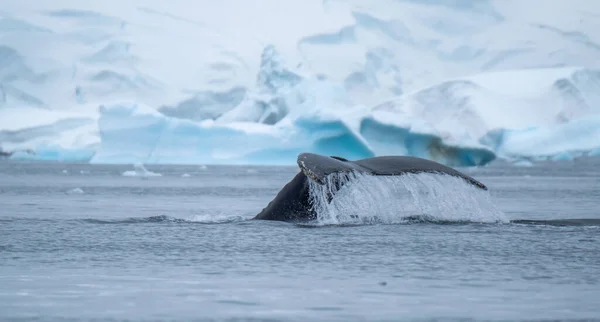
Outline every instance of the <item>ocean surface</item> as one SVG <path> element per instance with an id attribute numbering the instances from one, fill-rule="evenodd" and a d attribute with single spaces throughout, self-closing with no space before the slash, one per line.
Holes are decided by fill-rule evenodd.
<path id="1" fill-rule="evenodd" d="M 386 204 L 394 194 L 382 194 L 389 181 L 364 188 L 366 194 L 346 196 L 351 208 L 339 203 L 338 216 L 350 211 L 360 214 L 358 221 L 332 221 L 305 225 L 251 220 L 297 172 L 297 167 L 187 166 L 147 166 L 147 170 L 162 176 L 134 173 L 132 165 L 47 164 L 0 162 L 0 321 L 42 320 L 113 321 L 173 320 L 178 321 L 370 321 L 482 319 L 486 320 L 600 319 L 600 158 L 569 162 L 541 163 L 529 168 L 495 164 L 482 168 L 463 170 L 488 186 L 490 200 L 470 199 L 473 192 L 455 182 L 423 190 L 430 198 Z M 432 213 L 405 217 L 403 204 L 408 209 L 430 209 Z"/>

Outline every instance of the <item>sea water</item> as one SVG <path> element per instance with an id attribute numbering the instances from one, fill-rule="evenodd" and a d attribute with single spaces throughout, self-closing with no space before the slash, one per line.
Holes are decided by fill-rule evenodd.
<path id="1" fill-rule="evenodd" d="M 107 166 L 80 164 L 0 163 L 0 320 L 48 320 L 139 321 L 153 320 L 244 321 L 379 321 L 453 319 L 501 320 L 544 319 L 600 319 L 600 159 L 591 159 L 541 164 L 529 168 L 500 165 L 462 170 L 488 186 L 489 193 L 467 187 L 460 179 L 418 175 L 401 178 L 359 178 L 344 186 L 330 203 L 323 203 L 326 188 L 314 186 L 314 205 L 321 208 L 320 219 L 307 225 L 251 220 L 299 170 L 295 167 L 191 166 L 151 166 L 115 165 Z"/>

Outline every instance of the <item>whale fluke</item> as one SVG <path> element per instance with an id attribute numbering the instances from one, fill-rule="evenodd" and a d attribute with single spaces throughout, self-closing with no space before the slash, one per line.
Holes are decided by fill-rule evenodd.
<path id="1" fill-rule="evenodd" d="M 326 184 L 326 177 L 330 174 L 355 172 L 379 176 L 395 176 L 412 173 L 437 173 L 449 175 L 461 178 L 480 189 L 487 190 L 485 185 L 465 174 L 436 162 L 414 157 L 398 156 L 383 156 L 352 161 L 336 156 L 331 157 L 310 153 L 303 153 L 298 156 L 297 162 L 301 171 L 287 184 L 281 189 L 277 195 L 254 219 L 287 221 L 292 222 L 306 222 L 316 219 L 317 215 L 310 202 L 309 180 L 322 184 Z M 328 196 L 329 200 L 335 196 Z"/>
<path id="2" fill-rule="evenodd" d="M 471 184 L 484 190 L 488 190 L 486 186 L 473 178 L 450 167 L 429 160 L 416 157 L 402 156 L 382 156 L 352 161 L 339 157 L 333 156 L 329 157 L 311 153 L 303 153 L 298 156 L 297 162 L 303 173 L 318 183 L 323 184 L 325 177 L 331 174 L 336 173 L 355 171 L 361 173 L 379 176 L 395 176 L 410 173 L 440 173 L 462 178 Z"/>

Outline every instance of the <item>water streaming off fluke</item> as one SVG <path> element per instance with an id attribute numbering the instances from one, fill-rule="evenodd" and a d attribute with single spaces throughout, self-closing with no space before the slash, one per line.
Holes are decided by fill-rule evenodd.
<path id="1" fill-rule="evenodd" d="M 316 224 L 323 225 L 338 224 L 403 223 L 418 221 L 441 222 L 508 222 L 506 216 L 493 203 L 488 192 L 475 187 L 467 183 L 462 179 L 446 175 L 423 173 L 398 176 L 375 176 L 356 173 L 336 173 L 327 177 L 324 186 L 309 179 L 311 203 L 318 214 Z"/>

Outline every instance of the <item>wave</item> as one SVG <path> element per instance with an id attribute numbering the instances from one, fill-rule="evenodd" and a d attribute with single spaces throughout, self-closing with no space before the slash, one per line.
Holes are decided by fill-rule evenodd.
<path id="1" fill-rule="evenodd" d="M 557 226 L 596 226 L 600 227 L 600 219 L 580 218 L 576 219 L 557 219 L 545 220 L 523 219 L 512 220 L 509 222 L 513 224 L 532 225 Z"/>
<path id="2" fill-rule="evenodd" d="M 518 226 L 540 226 L 563 227 L 600 227 L 600 219 L 590 218 L 554 219 L 515 219 L 504 222 L 479 222 L 467 219 L 463 220 L 450 220 L 437 218 L 429 215 L 409 215 L 404 217 L 400 216 L 393 222 L 373 216 L 372 220 L 366 222 L 356 221 L 350 221 L 333 224 L 323 223 L 316 224 L 312 223 L 305 224 L 299 223 L 294 225 L 301 228 L 313 228 L 337 226 L 338 227 L 359 226 L 367 224 L 423 225 L 470 225 L 475 224 L 479 225 Z M 133 217 L 122 219 L 96 219 L 92 218 L 67 220 L 91 224 L 167 224 L 171 223 L 182 224 L 230 224 L 248 222 L 253 222 L 267 224 L 271 224 L 271 222 L 252 220 L 253 217 L 235 216 L 216 216 L 209 215 L 193 216 L 188 219 L 179 218 L 163 215 L 158 216 L 140 217 Z M 7 224 L 18 221 L 39 222 L 45 222 L 50 223 L 63 221 L 58 219 L 26 218 L 0 218 L 0 223 Z"/>

